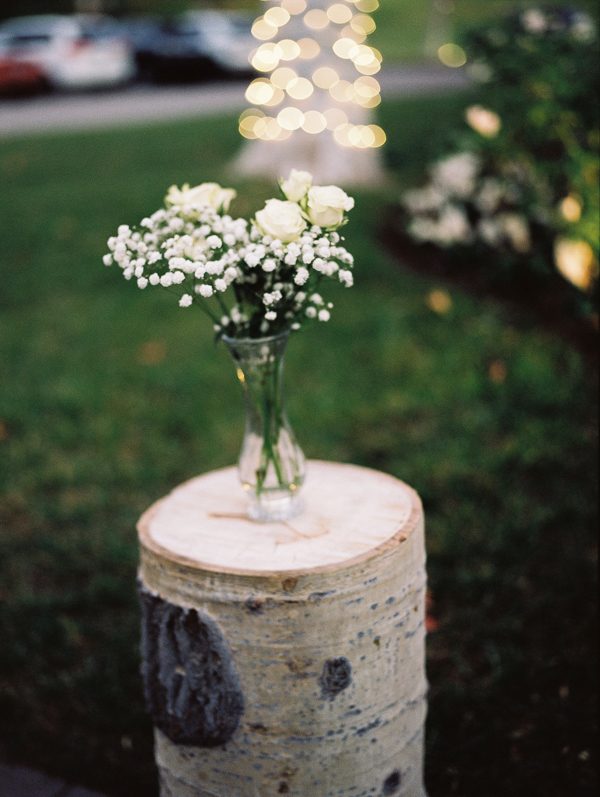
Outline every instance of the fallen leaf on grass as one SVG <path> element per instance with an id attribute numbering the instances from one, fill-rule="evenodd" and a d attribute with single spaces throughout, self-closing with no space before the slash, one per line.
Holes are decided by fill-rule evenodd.
<path id="1" fill-rule="evenodd" d="M 505 382 L 507 377 L 508 371 L 506 364 L 501 360 L 493 360 L 488 367 L 488 375 L 491 381 L 496 384 L 501 384 Z"/>
<path id="2" fill-rule="evenodd" d="M 451 309 L 453 304 L 451 297 L 448 292 L 440 289 L 436 289 L 429 292 L 426 298 L 425 302 L 427 306 L 431 310 L 439 315 L 446 315 Z"/>
<path id="3" fill-rule="evenodd" d="M 144 365 L 157 365 L 164 361 L 167 351 L 165 343 L 161 341 L 147 341 L 139 347 L 137 354 L 137 361 Z"/>
<path id="4" fill-rule="evenodd" d="M 426 613 L 425 626 L 427 633 L 433 633 L 437 631 L 440 625 L 438 619 L 433 615 L 434 605 L 434 600 L 432 592 L 428 589 L 426 596 Z"/>

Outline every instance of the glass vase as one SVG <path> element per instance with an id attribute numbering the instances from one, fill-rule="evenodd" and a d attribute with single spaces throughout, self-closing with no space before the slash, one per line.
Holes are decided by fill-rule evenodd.
<path id="1" fill-rule="evenodd" d="M 238 464 L 240 480 L 250 500 L 248 514 L 254 520 L 264 522 L 285 520 L 297 514 L 302 508 L 298 493 L 303 483 L 305 474 L 305 457 L 296 440 L 286 414 L 283 386 L 284 360 L 289 331 L 272 337 L 236 339 L 227 337 L 223 338 L 234 361 L 237 377 L 243 388 L 246 412 L 244 437 Z"/>

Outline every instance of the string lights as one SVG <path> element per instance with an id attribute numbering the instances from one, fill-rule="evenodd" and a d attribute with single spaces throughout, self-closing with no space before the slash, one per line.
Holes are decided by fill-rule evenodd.
<path id="1" fill-rule="evenodd" d="M 239 126 L 240 132 L 247 139 L 270 141 L 284 141 L 300 131 L 314 136 L 328 132 L 341 147 L 362 149 L 382 147 L 386 140 L 386 134 L 380 126 L 373 124 L 360 124 L 361 118 L 381 103 L 380 85 L 375 76 L 381 69 L 382 55 L 377 49 L 367 44 L 366 39 L 377 27 L 370 14 L 378 9 L 380 0 L 278 0 L 254 22 L 252 33 L 259 43 L 251 56 L 251 64 L 260 75 L 250 83 L 245 96 L 251 106 L 241 114 Z"/>

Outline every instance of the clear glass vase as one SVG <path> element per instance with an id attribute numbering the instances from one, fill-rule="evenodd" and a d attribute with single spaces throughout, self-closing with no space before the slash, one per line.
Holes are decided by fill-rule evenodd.
<path id="1" fill-rule="evenodd" d="M 238 464 L 240 480 L 250 499 L 249 515 L 252 519 L 264 522 L 284 520 L 298 514 L 302 507 L 298 493 L 303 483 L 305 474 L 305 457 L 296 440 L 286 414 L 283 387 L 284 360 L 289 331 L 273 337 L 236 339 L 227 337 L 223 338 L 234 360 L 237 377 L 243 387 L 246 411 L 245 432 Z"/>

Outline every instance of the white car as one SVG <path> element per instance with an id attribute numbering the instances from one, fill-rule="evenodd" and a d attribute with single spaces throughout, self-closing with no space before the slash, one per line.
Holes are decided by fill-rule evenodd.
<path id="1" fill-rule="evenodd" d="M 121 33 L 117 23 L 107 17 L 91 15 L 37 15 L 12 19 L 0 25 L 0 56 L 10 57 L 14 61 L 32 64 L 41 70 L 50 86 L 61 89 L 83 89 L 118 85 L 129 81 L 135 74 L 135 62 L 129 43 Z"/>
<path id="2" fill-rule="evenodd" d="M 218 67 L 226 73 L 235 74 L 247 74 L 252 71 L 249 63 L 251 51 L 256 47 L 256 40 L 252 37 L 251 28 L 252 21 L 247 15 L 240 13 L 208 10 L 206 11 L 190 11 L 183 14 L 181 18 L 188 27 L 196 28 L 203 41 L 207 53 Z"/>

